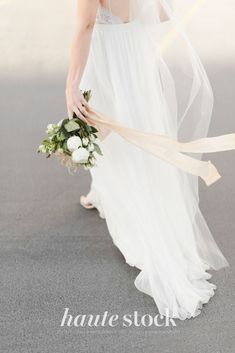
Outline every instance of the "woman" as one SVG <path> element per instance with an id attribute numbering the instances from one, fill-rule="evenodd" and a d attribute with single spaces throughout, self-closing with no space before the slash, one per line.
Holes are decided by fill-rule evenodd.
<path id="1" fill-rule="evenodd" d="M 169 2 L 164 0 L 78 0 L 77 25 L 66 89 L 68 112 L 70 118 L 75 114 L 85 120 L 87 105 L 79 89 L 91 89 L 93 94 L 91 105 L 99 111 L 128 126 L 146 132 L 154 132 L 174 138 L 189 140 L 205 136 L 208 130 L 213 104 L 213 97 L 210 85 L 202 65 L 175 17 Z M 91 190 L 87 196 L 81 198 L 82 205 L 87 208 L 96 207 L 106 222 L 114 242 L 123 254 L 127 263 L 141 270 L 134 283 L 139 290 L 153 297 L 160 313 L 175 318 L 184 319 L 194 317 L 200 313 L 202 304 L 207 303 L 214 293 L 215 286 L 207 280 L 212 276 L 205 271 L 226 267 L 228 263 L 217 246 L 200 211 L 198 204 L 198 178 L 190 175 L 130 144 L 118 135 L 110 134 L 102 142 L 103 157 L 99 157 L 96 168 L 92 170 L 92 181 Z"/>

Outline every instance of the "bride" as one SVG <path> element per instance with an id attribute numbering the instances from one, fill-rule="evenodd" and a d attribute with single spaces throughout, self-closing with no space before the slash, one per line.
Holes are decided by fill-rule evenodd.
<path id="1" fill-rule="evenodd" d="M 146 132 L 153 132 L 173 138 L 186 141 L 207 136 L 213 104 L 213 96 L 209 82 L 201 62 L 182 29 L 182 24 L 176 18 L 169 0 L 77 0 L 77 24 L 67 82 L 66 95 L 69 118 L 73 118 L 73 112 L 85 121 L 87 105 L 80 90 L 92 90 L 91 106 L 115 120 L 133 128 Z M 129 143 L 117 134 L 109 134 L 102 142 L 103 156 L 98 158 L 97 167 L 92 169 L 92 183 L 90 193 L 85 197 L 81 197 L 81 204 L 87 208 L 97 208 L 101 217 L 105 219 L 114 244 L 119 248 L 129 265 L 137 267 L 140 271 L 135 281 L 135 286 L 141 291 L 153 297 L 160 314 L 183 320 L 197 316 L 200 312 L 203 304 L 207 303 L 214 293 L 216 286 L 209 282 L 211 276 L 207 271 L 211 269 L 218 270 L 229 265 L 215 242 L 199 208 L 198 185 L 198 177 L 191 175 Z"/>

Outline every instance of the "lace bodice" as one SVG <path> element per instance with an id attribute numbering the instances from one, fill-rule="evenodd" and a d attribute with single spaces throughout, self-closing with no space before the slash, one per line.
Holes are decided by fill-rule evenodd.
<path id="1" fill-rule="evenodd" d="M 113 15 L 111 9 L 101 6 L 100 6 L 97 14 L 96 23 L 101 24 L 121 24 L 124 22 L 118 17 Z"/>

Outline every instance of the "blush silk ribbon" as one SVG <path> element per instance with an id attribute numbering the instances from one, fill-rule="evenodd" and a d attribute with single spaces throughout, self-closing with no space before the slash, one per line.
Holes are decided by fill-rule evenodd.
<path id="1" fill-rule="evenodd" d="M 233 150 L 235 149 L 235 133 L 212 137 L 202 138 L 189 142 L 183 143 L 163 135 L 152 133 L 145 133 L 128 127 L 101 114 L 89 106 L 86 110 L 85 114 L 87 121 L 98 129 L 100 139 L 104 140 L 109 133 L 114 132 L 120 135 L 127 141 L 163 160 L 177 167 L 182 170 L 191 174 L 202 178 L 208 187 L 209 186 L 221 178 L 221 176 L 215 166 L 210 161 L 203 161 L 185 154 L 183 153 L 209 153 Z"/>

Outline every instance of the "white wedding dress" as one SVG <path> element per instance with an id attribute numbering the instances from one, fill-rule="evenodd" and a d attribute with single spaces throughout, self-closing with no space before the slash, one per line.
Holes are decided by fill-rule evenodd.
<path id="1" fill-rule="evenodd" d="M 206 270 L 213 269 L 217 270 L 229 265 L 217 246 L 199 209 L 197 191 L 197 178 L 186 174 L 175 167 L 130 144 L 114 133 L 107 136 L 102 145 L 103 156 L 98 158 L 98 166 L 92 169 L 92 184 L 88 198 L 100 212 L 101 217 L 105 218 L 109 231 L 114 243 L 121 251 L 129 265 L 136 267 L 141 270 L 135 281 L 136 288 L 153 297 L 160 313 L 175 318 L 184 319 L 194 317 L 200 313 L 202 304 L 207 303 L 214 293 L 215 286 L 207 280 L 212 276 Z M 136 20 L 127 21 L 114 14 L 110 2 L 100 7 L 93 35 L 90 54 L 81 85 L 81 89 L 91 89 L 93 95 L 90 104 L 99 111 L 128 126 L 144 131 L 155 132 L 173 137 L 178 137 L 176 93 L 168 67 L 159 54 L 159 61 L 139 54 L 149 50 L 148 46 L 151 45 L 141 33 Z M 164 79 L 167 84 L 164 89 Z M 149 70 L 145 70 L 147 64 Z"/>

